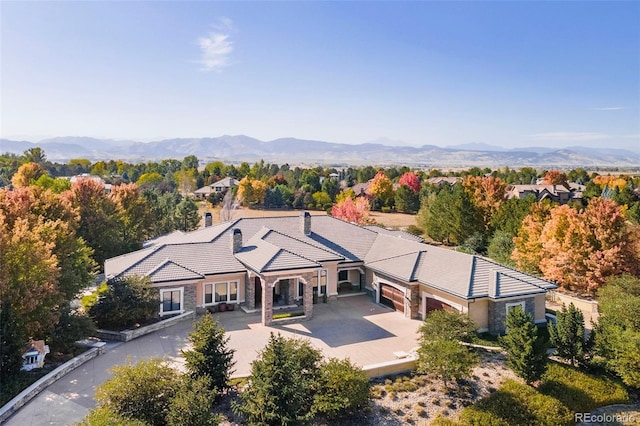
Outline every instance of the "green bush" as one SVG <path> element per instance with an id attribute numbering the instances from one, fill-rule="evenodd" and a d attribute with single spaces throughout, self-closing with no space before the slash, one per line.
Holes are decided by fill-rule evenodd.
<path id="1" fill-rule="evenodd" d="M 89 294 L 85 295 L 81 298 L 81 305 L 84 311 L 84 312 L 88 313 L 92 306 L 96 304 L 100 296 L 108 291 L 108 286 L 106 281 L 102 281 L 96 290 Z"/>
<path id="2" fill-rule="evenodd" d="M 77 425 L 80 426 L 150 426 L 150 424 L 138 419 L 132 419 L 124 417 L 109 409 L 104 407 L 101 407 L 92 409 L 82 422 Z"/>
<path id="3" fill-rule="evenodd" d="M 141 360 L 136 366 L 131 364 L 116 366 L 112 369 L 113 377 L 97 388 L 95 397 L 98 408 L 104 408 L 125 418 L 141 420 L 152 425 L 166 425 L 166 419 L 171 402 L 180 384 L 178 377 L 175 371 L 158 359 Z"/>
<path id="4" fill-rule="evenodd" d="M 538 391 L 557 399 L 574 412 L 589 412 L 599 407 L 615 404 L 625 404 L 629 402 L 629 396 L 624 386 L 617 380 L 601 375 L 589 374 L 569 366 L 556 363 L 550 363 L 547 371 L 543 377 L 543 382 Z"/>
<path id="5" fill-rule="evenodd" d="M 369 379 L 362 369 L 352 364 L 348 359 L 340 360 L 332 357 L 326 364 L 322 366 L 319 381 L 318 391 L 315 396 L 314 410 L 330 418 L 338 417 L 348 411 L 359 409 L 366 405 L 369 400 L 370 394 Z"/>
<path id="6" fill-rule="evenodd" d="M 159 308 L 159 303 L 157 290 L 152 288 L 150 280 L 146 277 L 135 277 L 130 277 L 111 280 L 107 284 L 108 290 L 100 295 L 97 301 L 89 310 L 89 315 L 99 328 L 116 329 L 121 329 L 150 320 L 158 314 Z"/>
<path id="7" fill-rule="evenodd" d="M 188 376 L 184 376 L 181 384 L 173 399 L 171 400 L 167 416 L 167 422 L 169 426 L 213 426 L 220 423 L 220 416 L 211 411 L 212 404 L 215 400 L 216 396 L 216 392 L 215 387 L 212 391 L 211 380 L 206 376 L 193 379 Z"/>
<path id="8" fill-rule="evenodd" d="M 76 347 L 75 342 L 88 337 L 94 335 L 96 327 L 92 320 L 87 316 L 72 310 L 68 304 L 60 308 L 61 315 L 59 321 L 54 327 L 47 340 L 53 351 L 68 353 L 72 353 Z"/>
<path id="9" fill-rule="evenodd" d="M 306 314 L 303 312 L 292 312 L 290 313 L 286 313 L 274 314 L 272 317 L 273 320 L 280 319 L 296 317 L 300 316 L 304 316 Z"/>

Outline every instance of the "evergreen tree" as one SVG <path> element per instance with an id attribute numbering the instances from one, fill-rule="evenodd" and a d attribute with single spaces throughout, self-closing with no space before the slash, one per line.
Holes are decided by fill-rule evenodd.
<path id="1" fill-rule="evenodd" d="M 248 387 L 240 394 L 241 402 L 233 406 L 235 411 L 245 416 L 249 424 L 274 425 L 285 425 L 307 423 L 313 418 L 313 403 L 320 375 L 320 368 L 322 357 L 321 353 L 307 342 L 294 339 L 288 339 L 272 333 L 269 342 L 253 363 Z"/>
<path id="2" fill-rule="evenodd" d="M 194 325 L 194 329 L 189 335 L 189 340 L 192 345 L 193 349 L 182 352 L 186 360 L 186 366 L 193 380 L 203 376 L 209 377 L 209 381 L 210 389 L 215 389 L 219 392 L 223 391 L 228 388 L 228 381 L 231 373 L 231 369 L 235 363 L 233 359 L 234 350 L 227 347 L 229 337 L 225 336 L 225 332 L 224 328 L 220 327 L 211 314 L 207 312 Z"/>
<path id="3" fill-rule="evenodd" d="M 507 360 L 507 364 L 513 369 L 516 374 L 524 379 L 528 385 L 540 379 L 546 370 L 547 364 L 547 360 L 546 347 L 543 340 L 538 336 L 537 329 L 530 315 L 525 312 L 520 305 L 509 310 L 505 324 L 507 328 L 507 333 L 500 340 L 508 355 Z"/>
<path id="4" fill-rule="evenodd" d="M 198 208 L 194 201 L 185 196 L 175 208 L 175 225 L 178 230 L 185 231 L 190 231 L 196 229 L 198 226 L 200 221 L 200 217 L 198 213 Z"/>
<path id="5" fill-rule="evenodd" d="M 552 345 L 556 347 L 557 353 L 560 357 L 569 360 L 572 366 L 583 363 L 587 350 L 584 335 L 584 317 L 581 311 L 571 303 L 568 308 L 564 306 L 557 316 L 557 324 L 549 326 L 549 332 Z"/>

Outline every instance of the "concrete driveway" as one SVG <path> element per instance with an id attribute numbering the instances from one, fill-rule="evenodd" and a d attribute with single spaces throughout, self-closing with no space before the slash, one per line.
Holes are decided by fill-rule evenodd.
<path id="1" fill-rule="evenodd" d="M 260 322 L 260 313 L 249 314 L 239 311 L 213 314 L 230 336 L 229 346 L 235 350 L 235 375 L 245 375 L 250 373 L 251 363 L 266 344 L 272 331 L 287 336 L 307 339 L 327 357 L 348 358 L 357 365 L 363 366 L 393 360 L 395 351 L 408 351 L 417 345 L 417 331 L 421 323 L 417 320 L 410 320 L 384 306 L 373 303 L 369 296 L 360 295 L 342 298 L 326 304 L 314 304 L 314 318 L 308 321 L 288 325 L 264 327 Z M 103 355 L 92 360 L 60 379 L 10 418 L 6 424 L 11 426 L 38 425 L 65 425 L 77 423 L 96 405 L 93 396 L 96 387 L 109 378 L 111 366 L 153 357 L 164 358 L 179 369 L 183 368 L 183 360 L 180 355 L 181 350 L 187 348 L 187 335 L 192 329 L 192 322 L 186 321 L 127 343 L 110 343 Z"/>

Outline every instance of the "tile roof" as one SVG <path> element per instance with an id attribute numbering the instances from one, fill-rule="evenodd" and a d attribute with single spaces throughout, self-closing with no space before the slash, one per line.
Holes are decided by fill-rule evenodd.
<path id="1" fill-rule="evenodd" d="M 488 259 L 422 243 L 411 234 L 391 231 L 377 227 L 362 227 L 328 216 L 312 216 L 311 221 L 311 232 L 305 236 L 299 217 L 243 218 L 187 233 L 173 233 L 150 242 L 145 249 L 107 260 L 104 267 L 107 278 L 134 275 L 148 275 L 156 282 L 197 279 L 210 275 L 241 272 L 249 268 L 258 272 L 318 268 L 323 262 L 336 261 L 341 264 L 358 262 L 377 272 L 409 282 L 419 282 L 464 298 L 492 297 L 496 298 L 538 293 L 557 286 L 552 283 L 498 264 Z M 234 255 L 231 242 L 234 228 L 242 232 L 242 248 Z"/>

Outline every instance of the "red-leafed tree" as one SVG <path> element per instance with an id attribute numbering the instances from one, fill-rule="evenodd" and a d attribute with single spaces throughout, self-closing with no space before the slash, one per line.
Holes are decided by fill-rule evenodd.
<path id="1" fill-rule="evenodd" d="M 367 198 L 359 197 L 354 201 L 352 198 L 348 197 L 334 205 L 331 212 L 332 216 L 346 221 L 364 225 L 368 220 L 370 208 Z"/>
<path id="2" fill-rule="evenodd" d="M 415 173 L 411 172 L 405 172 L 400 178 L 398 182 L 402 187 L 402 185 L 406 186 L 414 192 L 420 191 L 421 185 L 418 177 Z"/>

